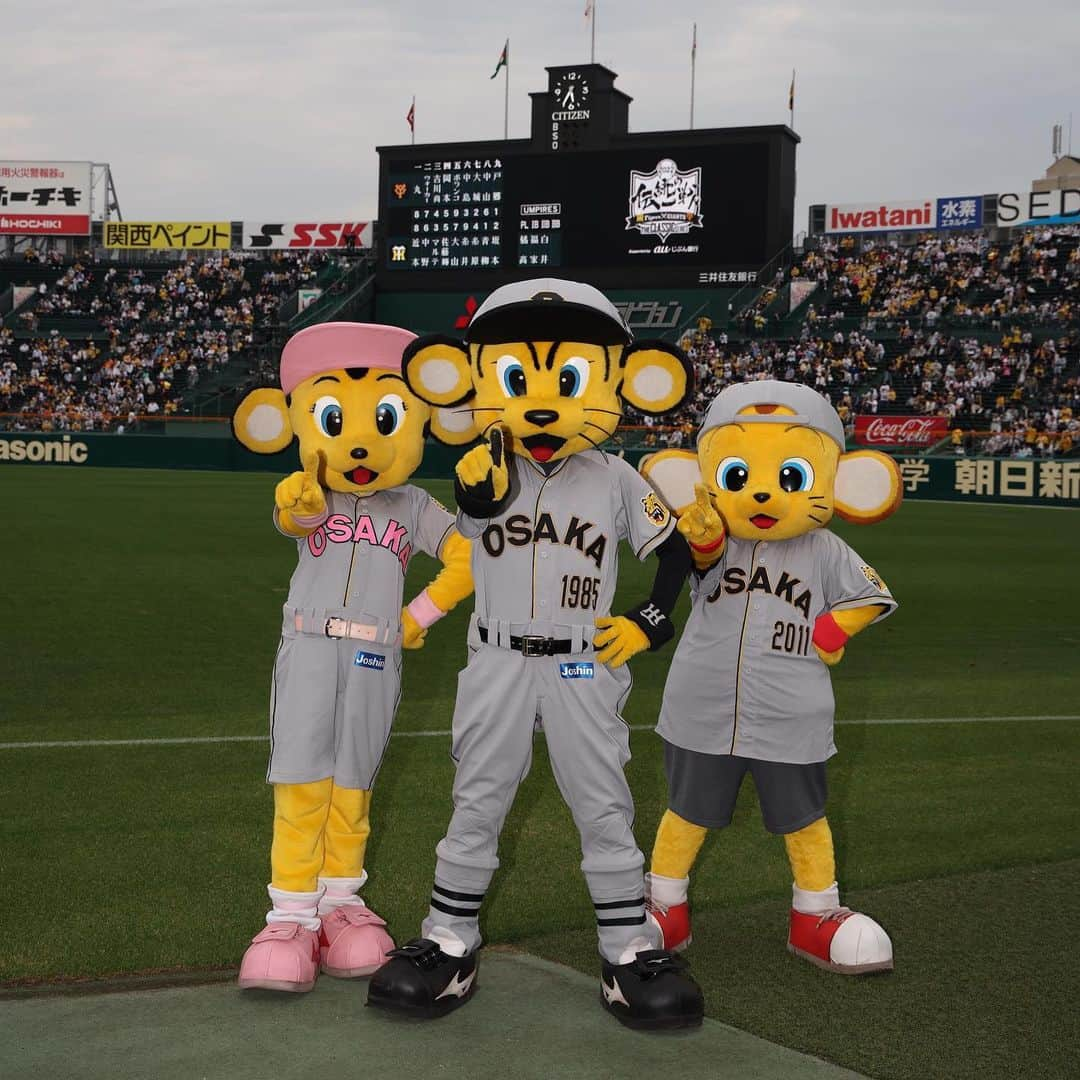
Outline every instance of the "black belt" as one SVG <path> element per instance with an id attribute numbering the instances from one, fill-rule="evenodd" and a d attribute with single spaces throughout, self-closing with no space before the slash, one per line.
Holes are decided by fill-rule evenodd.
<path id="1" fill-rule="evenodd" d="M 521 652 L 525 657 L 545 657 L 571 653 L 573 642 L 568 639 L 553 639 L 534 635 L 516 636 L 510 635 L 509 642 L 512 650 Z M 478 633 L 481 641 L 486 644 L 488 640 L 488 633 L 486 627 L 478 626 Z"/>

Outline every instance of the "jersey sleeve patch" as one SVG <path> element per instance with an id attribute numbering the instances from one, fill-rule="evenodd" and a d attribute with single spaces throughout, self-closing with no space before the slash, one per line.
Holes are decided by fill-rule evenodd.
<path id="1" fill-rule="evenodd" d="M 889 588 L 874 568 L 863 563 L 859 568 L 869 583 L 876 588 L 879 592 L 887 595 L 891 595 Z"/>
<path id="2" fill-rule="evenodd" d="M 640 501 L 646 518 L 658 528 L 663 528 L 668 522 L 670 518 L 670 512 L 654 491 L 650 490 Z"/>

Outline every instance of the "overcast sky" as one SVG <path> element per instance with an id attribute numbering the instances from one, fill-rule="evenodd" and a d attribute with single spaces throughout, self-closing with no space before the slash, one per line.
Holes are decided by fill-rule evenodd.
<path id="1" fill-rule="evenodd" d="M 415 93 L 418 142 L 502 137 L 503 82 L 489 80 L 506 37 L 511 37 L 511 138 L 529 135 L 529 92 L 547 89 L 545 66 L 588 61 L 589 39 L 584 0 L 546 0 L 531 4 L 435 0 L 186 0 L 175 2 L 12 0 L 0 6 L 0 158 L 109 161 L 126 219 L 368 219 L 377 213 L 377 145 L 409 142 L 406 112 Z M 1050 162 L 1050 127 L 1075 112 L 1073 150 L 1080 155 L 1080 2 L 1044 0 L 1035 5 L 991 0 L 824 0 L 778 3 L 767 0 L 598 0 L 596 59 L 620 74 L 617 85 L 632 97 L 632 132 L 688 126 L 691 24 L 699 24 L 695 127 L 785 122 L 791 69 L 797 68 L 795 128 L 800 135 L 796 229 L 805 229 L 808 204 L 1025 190 Z"/>

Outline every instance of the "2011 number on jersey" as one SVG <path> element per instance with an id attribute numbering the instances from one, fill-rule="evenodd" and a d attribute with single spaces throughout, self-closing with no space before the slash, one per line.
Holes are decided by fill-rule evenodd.
<path id="1" fill-rule="evenodd" d="M 601 578 L 575 575 L 564 575 L 562 579 L 562 604 L 563 608 L 595 610 L 598 601 Z"/>
<path id="2" fill-rule="evenodd" d="M 774 633 L 772 639 L 771 648 L 775 651 L 798 655 L 807 656 L 812 637 L 811 628 L 805 625 L 797 625 L 789 622 L 777 621 L 774 625 Z"/>

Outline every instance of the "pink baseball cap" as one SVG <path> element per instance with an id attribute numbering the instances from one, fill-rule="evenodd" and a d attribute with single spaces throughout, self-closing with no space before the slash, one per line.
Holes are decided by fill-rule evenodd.
<path id="1" fill-rule="evenodd" d="M 305 328 L 288 340 L 282 352 L 280 366 L 280 381 L 283 392 L 287 394 L 303 381 L 315 375 L 343 368 L 358 367 L 400 371 L 403 351 L 417 336 L 411 332 L 391 325 L 344 322 L 328 322 Z"/>

